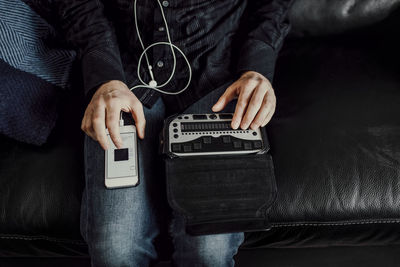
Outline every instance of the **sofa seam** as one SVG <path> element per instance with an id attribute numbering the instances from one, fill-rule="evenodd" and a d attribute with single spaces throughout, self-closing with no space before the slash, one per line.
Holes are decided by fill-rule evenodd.
<path id="1" fill-rule="evenodd" d="M 30 236 L 12 235 L 0 235 L 0 239 L 7 239 L 26 240 L 32 240 L 30 241 L 37 240 L 44 240 L 57 243 L 65 243 L 79 245 L 85 245 L 87 244 L 83 241 L 75 240 L 70 240 L 54 238 L 49 237 L 45 236 Z"/>
<path id="2" fill-rule="evenodd" d="M 272 223 L 271 228 L 295 227 L 298 226 L 337 226 L 356 225 L 379 224 L 396 224 L 400 223 L 400 219 L 394 219 L 390 220 L 372 220 L 366 221 L 350 222 L 352 221 L 344 222 L 332 222 L 320 223 L 322 222 L 316 223 Z M 44 240 L 52 242 L 61 243 L 66 243 L 80 245 L 86 245 L 85 241 L 71 240 L 61 239 L 44 236 L 32 236 L 8 235 L 0 235 L 0 239 L 5 239 L 28 240 Z"/>
<path id="3" fill-rule="evenodd" d="M 377 224 L 396 224 L 400 223 L 400 219 L 393 219 L 389 220 L 378 220 L 358 221 L 337 222 L 325 222 L 327 223 L 321 222 L 314 222 L 316 223 L 311 222 L 307 223 L 303 222 L 291 223 L 271 223 L 271 227 L 274 228 L 286 227 L 307 226 L 339 226 L 356 225 Z"/>

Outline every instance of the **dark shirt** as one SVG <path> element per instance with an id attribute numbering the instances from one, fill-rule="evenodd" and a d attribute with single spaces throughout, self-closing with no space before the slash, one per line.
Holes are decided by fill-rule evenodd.
<path id="1" fill-rule="evenodd" d="M 183 50 L 190 62 L 193 72 L 193 78 L 190 86 L 185 92 L 177 96 L 162 96 L 167 106 L 179 112 L 212 90 L 229 81 L 233 81 L 246 71 L 257 71 L 272 81 L 277 54 L 289 29 L 287 14 L 291 0 L 161 0 L 169 28 L 172 42 Z M 85 93 L 90 96 L 98 86 L 110 80 L 121 80 L 131 87 L 138 84 L 137 71 L 138 58 L 142 51 L 136 32 L 134 21 L 133 0 L 54 0 L 61 28 L 67 42 L 75 47 L 79 52 L 83 74 Z M 139 29 L 145 46 L 157 41 L 167 41 L 165 28 L 157 1 L 138 0 L 137 4 Z M 173 59 L 169 46 L 157 46 L 149 50 L 149 58 L 158 84 L 162 83 L 170 76 Z M 176 74 L 169 85 L 162 90 L 177 91 L 184 87 L 188 78 L 188 69 L 181 55 L 176 51 L 177 61 Z M 145 106 L 150 107 L 160 95 L 155 90 L 138 88 L 133 91 Z M 141 70 L 142 76 L 146 82 L 150 81 L 145 60 L 143 60 Z"/>

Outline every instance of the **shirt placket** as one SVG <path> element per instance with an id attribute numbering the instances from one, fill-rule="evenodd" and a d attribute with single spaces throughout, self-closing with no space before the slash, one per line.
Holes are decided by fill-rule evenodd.
<path id="1" fill-rule="evenodd" d="M 159 85 L 165 82 L 168 78 L 170 74 L 170 66 L 172 65 L 170 53 L 170 47 L 167 45 L 158 45 L 153 48 L 153 69 L 155 77 Z M 167 35 L 167 29 L 161 14 L 161 11 L 157 3 L 154 14 L 154 23 L 153 42 L 165 42 L 168 40 Z M 170 5 L 170 1 L 165 0 L 161 2 L 167 22 L 169 22 L 171 15 Z M 163 87 L 162 90 L 166 90 Z"/>

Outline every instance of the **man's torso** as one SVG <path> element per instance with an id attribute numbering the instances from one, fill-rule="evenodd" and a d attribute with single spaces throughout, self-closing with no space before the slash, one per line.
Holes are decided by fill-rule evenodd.
<path id="1" fill-rule="evenodd" d="M 168 106 L 173 105 L 181 109 L 187 106 L 217 87 L 235 78 L 235 64 L 240 46 L 240 29 L 247 1 L 240 1 L 170 0 L 159 0 L 164 12 L 172 42 L 184 52 L 192 67 L 193 75 L 191 84 L 185 92 L 176 97 L 164 96 L 164 100 Z M 103 0 L 105 12 L 112 23 L 115 30 L 127 81 L 129 87 L 139 84 L 136 72 L 139 57 L 143 50 L 139 42 L 135 28 L 134 11 L 134 0 Z M 137 0 L 137 13 L 138 27 L 145 47 L 157 42 L 167 41 L 166 27 L 161 14 L 161 9 L 157 1 L 145 1 Z M 162 45 L 149 50 L 149 60 L 153 67 L 153 72 L 158 84 L 164 83 L 169 77 L 172 71 L 173 59 L 170 46 Z M 188 78 L 188 68 L 181 54 L 175 50 L 177 61 L 175 76 L 163 90 L 170 91 L 178 91 L 184 87 Z M 144 104 L 151 105 L 160 95 L 154 91 L 146 89 L 136 89 L 135 92 Z M 144 59 L 141 68 L 141 74 L 145 81 L 150 80 Z"/>

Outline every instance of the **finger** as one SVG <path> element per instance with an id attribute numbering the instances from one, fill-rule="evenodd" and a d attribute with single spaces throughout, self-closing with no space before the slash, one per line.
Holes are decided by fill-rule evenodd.
<path id="1" fill-rule="evenodd" d="M 91 124 L 89 129 L 86 134 L 93 139 L 93 140 L 98 141 L 95 134 L 92 124 Z"/>
<path id="2" fill-rule="evenodd" d="M 104 150 L 107 150 L 109 146 L 108 137 L 107 139 L 105 124 L 105 106 L 100 106 L 96 108 L 95 109 L 92 116 L 92 120 L 91 120 L 94 131 L 94 135 L 97 139 L 97 140 L 100 144 Z"/>
<path id="3" fill-rule="evenodd" d="M 232 119 L 231 125 L 233 129 L 237 129 L 239 126 L 242 120 L 243 115 L 246 109 L 251 96 L 254 89 L 254 84 L 252 83 L 246 83 L 242 89 L 240 91 L 239 97 L 236 106 L 233 118 Z"/>
<path id="4" fill-rule="evenodd" d="M 250 128 L 253 130 L 255 130 L 263 124 L 267 116 L 271 109 L 272 105 L 267 102 L 266 98 L 268 98 L 268 95 L 266 95 L 263 101 L 263 103 L 256 116 L 252 122 L 251 121 Z"/>
<path id="5" fill-rule="evenodd" d="M 146 123 L 142 105 L 138 99 L 134 100 L 131 105 L 132 109 L 131 113 L 135 123 L 139 138 L 144 139 L 145 135 L 145 125 Z"/>
<path id="6" fill-rule="evenodd" d="M 87 122 L 88 113 L 88 109 L 86 108 L 84 115 L 81 122 L 81 130 L 86 133 L 88 125 Z"/>
<path id="7" fill-rule="evenodd" d="M 274 116 L 275 108 L 273 108 L 268 114 L 261 126 L 264 127 L 265 125 L 269 123 L 272 118 L 273 114 Z"/>
<path id="8" fill-rule="evenodd" d="M 249 103 L 245 114 L 241 123 L 241 128 L 243 129 L 247 129 L 252 122 L 259 111 L 263 103 L 264 98 L 266 95 L 268 88 L 265 83 L 260 83 L 256 88 L 253 93 Z"/>
<path id="9" fill-rule="evenodd" d="M 276 107 L 276 99 L 274 94 L 273 96 L 275 99 L 272 104 L 271 106 L 271 110 L 270 108 L 266 117 L 261 125 L 263 127 L 271 120 L 274 113 L 275 113 Z"/>
<path id="10" fill-rule="evenodd" d="M 83 120 L 82 118 L 81 128 L 85 133 L 86 134 L 94 140 L 97 141 L 96 136 L 95 138 L 93 128 L 91 122 L 92 112 L 90 108 L 87 108 L 84 115 Z"/>
<path id="11" fill-rule="evenodd" d="M 116 107 L 117 106 L 109 106 L 106 110 L 106 126 L 109 132 L 111 138 L 113 142 L 118 149 L 122 148 L 123 144 L 119 128 L 119 117 L 121 109 Z"/>
<path id="12" fill-rule="evenodd" d="M 262 100 L 262 105 L 253 121 L 252 122 L 250 126 L 250 128 L 254 130 L 263 125 L 264 122 L 267 116 L 272 109 L 276 102 L 275 97 L 273 90 L 268 90 L 264 97 L 263 102 Z"/>
<path id="13" fill-rule="evenodd" d="M 236 84 L 234 83 L 226 89 L 226 90 L 223 94 L 215 104 L 212 108 L 212 111 L 217 112 L 223 110 L 230 101 L 237 97 Z"/>

